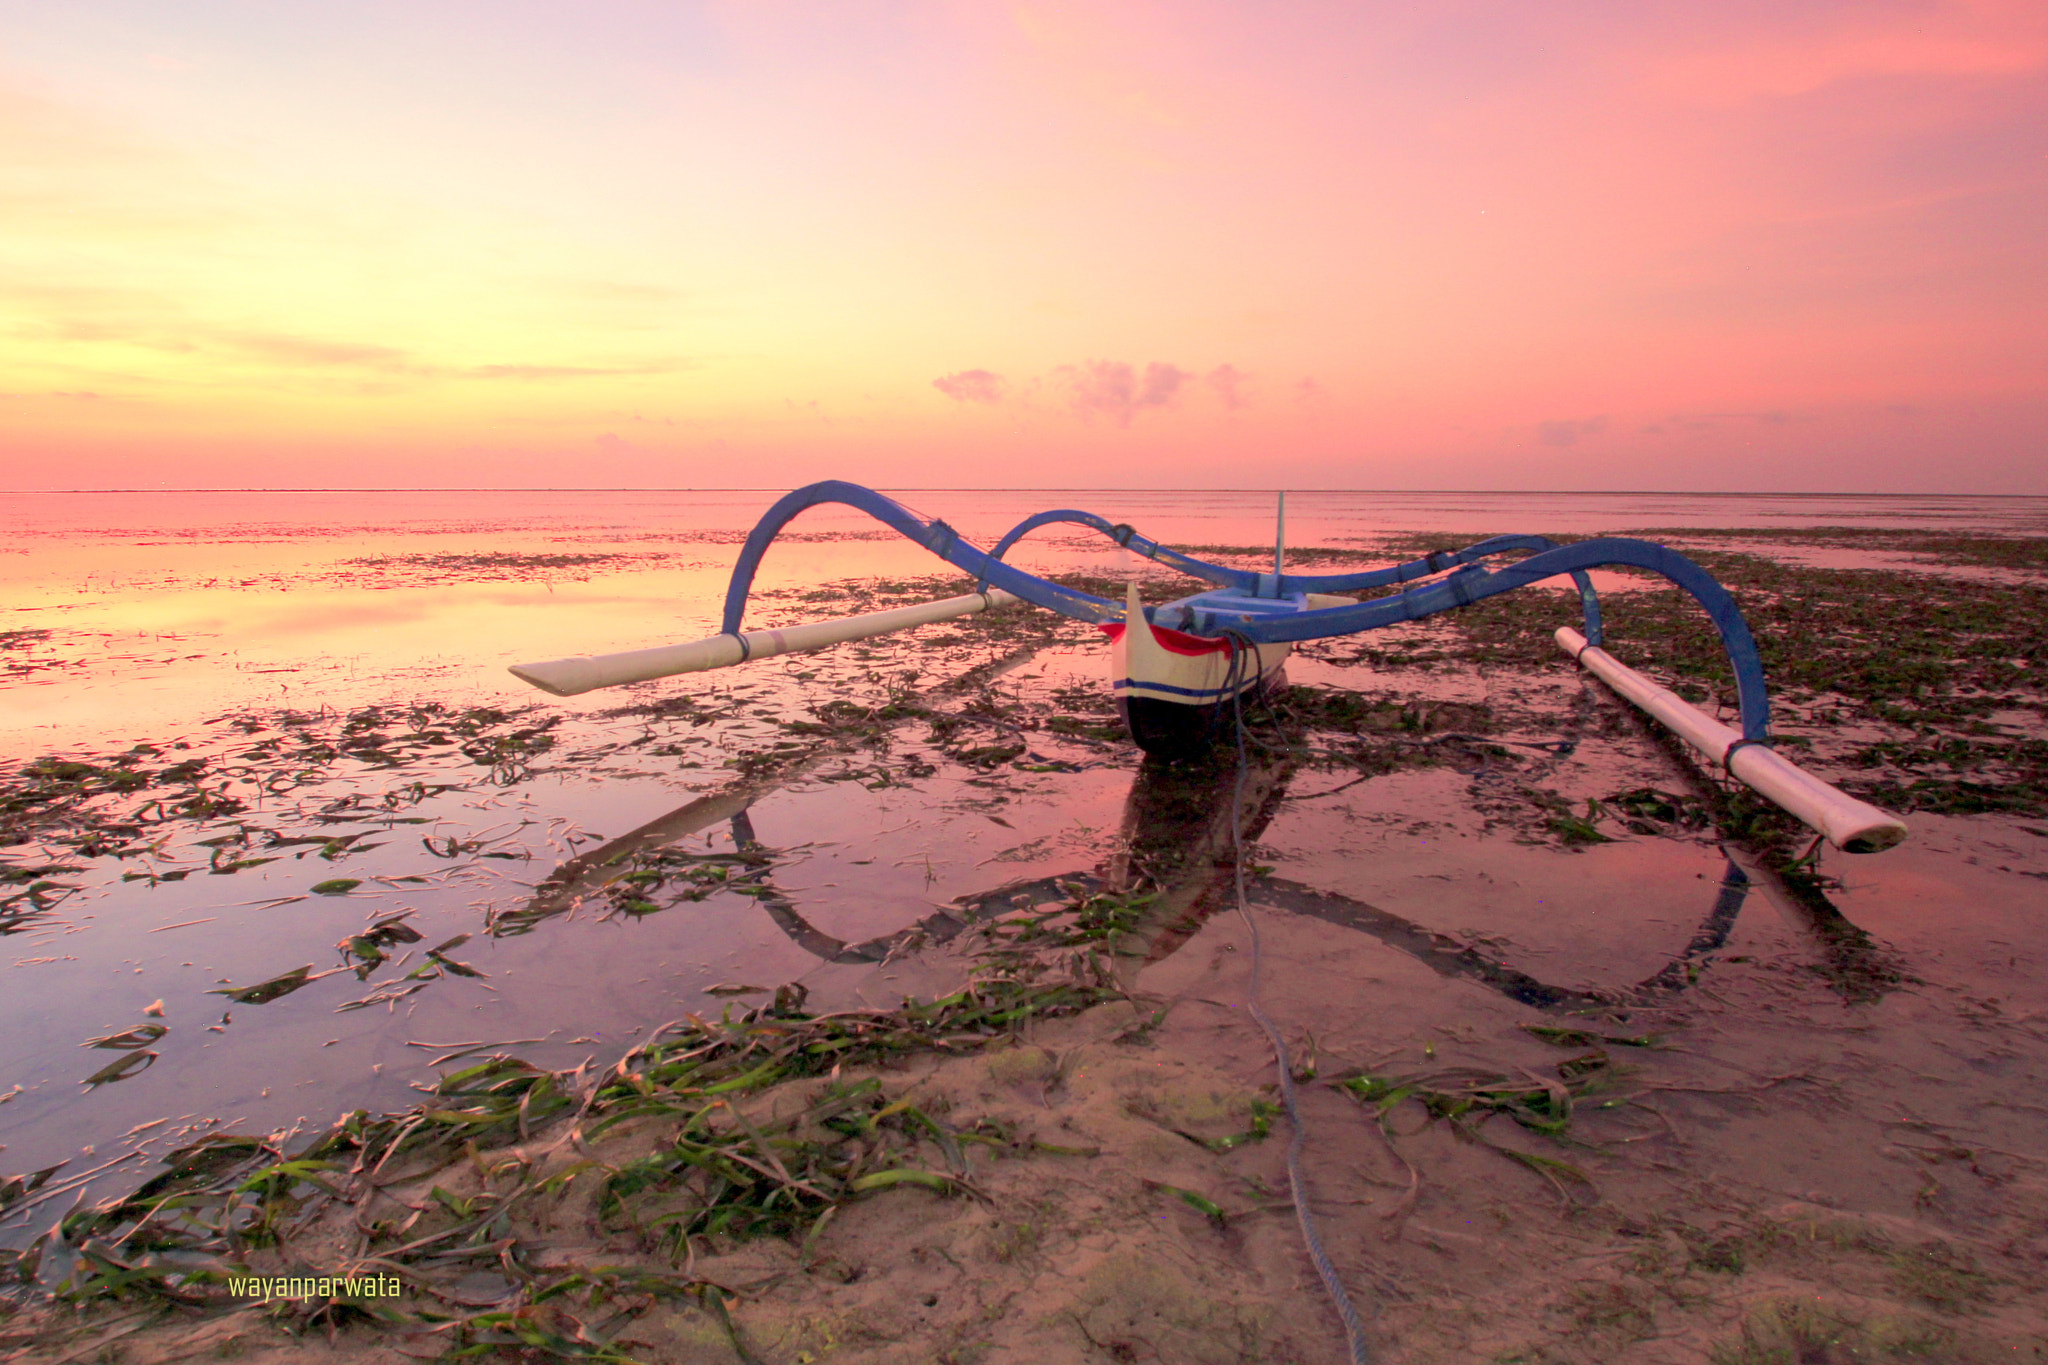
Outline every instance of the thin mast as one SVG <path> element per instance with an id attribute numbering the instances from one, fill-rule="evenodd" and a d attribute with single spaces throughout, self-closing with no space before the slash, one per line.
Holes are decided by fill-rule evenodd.
<path id="1" fill-rule="evenodd" d="M 1276 524 L 1276 539 L 1274 557 L 1274 573 L 1277 578 L 1284 573 L 1284 550 L 1285 494 L 1284 490 L 1278 493 L 1278 512 Z"/>

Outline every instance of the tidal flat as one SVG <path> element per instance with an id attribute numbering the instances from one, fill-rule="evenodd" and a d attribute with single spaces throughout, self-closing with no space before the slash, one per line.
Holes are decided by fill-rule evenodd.
<path id="1" fill-rule="evenodd" d="M 1329 1252 L 1386 1361 L 2011 1360 L 2047 1353 L 2048 1145 L 2038 1103 L 2048 1059 L 2048 719 L 2048 562 L 2041 500 L 1400 501 L 1290 499 L 1294 564 L 1380 563 L 1502 531 L 1645 534 L 1691 553 L 1734 590 L 1763 645 L 1783 751 L 1912 825 L 1901 848 L 1852 859 L 1721 781 L 1572 666 L 1549 639 L 1576 598 L 1539 588 L 1415 626 L 1303 648 L 1287 695 L 1247 709 L 1245 747 L 1188 770 L 1143 764 L 1117 728 L 1096 631 L 1022 608 L 728 671 L 559 700 L 522 690 L 504 664 L 708 634 L 733 551 L 766 495 L 565 498 L 465 518 L 447 494 L 417 501 L 15 509 L 0 561 L 12 598 L 0 638 L 0 951 L 9 1059 L 0 1090 L 0 1344 L 33 1359 L 479 1355 L 697 1361 L 1317 1360 L 1344 1350 L 1294 1226 L 1271 1052 L 1245 1008 L 1252 980 L 1290 1047 L 1305 1122 L 1302 1160 Z M 947 596 L 967 585 L 891 533 L 825 514 L 773 551 L 748 624 L 775 625 Z M 983 543 L 1040 506 L 1085 506 L 1206 557 L 1255 563 L 1263 504 L 1238 495 L 914 495 Z M 1600 576 L 1613 653 L 1714 710 L 1730 690 L 1711 631 L 1675 592 L 1621 573 Z M 1136 575 L 1149 601 L 1188 589 L 1088 538 L 1040 533 L 1018 561 L 1103 592 Z M 401 1294 L 252 1299 L 231 1280 L 367 1273 L 396 1275 Z"/>

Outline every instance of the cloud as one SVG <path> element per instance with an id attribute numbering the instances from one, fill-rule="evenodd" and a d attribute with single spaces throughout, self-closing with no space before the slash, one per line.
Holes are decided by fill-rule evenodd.
<path id="1" fill-rule="evenodd" d="M 1671 425 L 1690 430 L 1708 430 L 1732 424 L 1781 426 L 1796 421 L 1809 420 L 1781 410 L 1743 412 L 1716 412 L 1689 414 L 1674 414 L 1665 419 Z"/>
<path id="2" fill-rule="evenodd" d="M 983 369 L 972 369 L 958 372 L 935 379 L 932 385 L 954 400 L 994 404 L 1000 401 L 1004 385 L 1002 376 Z"/>
<path id="3" fill-rule="evenodd" d="M 1194 377 L 1191 373 L 1169 364 L 1150 363 L 1146 368 L 1143 387 L 1138 399 L 1138 406 L 1162 406 L 1170 402 L 1182 383 Z"/>
<path id="4" fill-rule="evenodd" d="M 2037 71 L 2048 59 L 2048 37 L 2036 25 L 1973 21 L 1963 7 L 1950 6 L 1946 15 L 1918 10 L 1895 17 L 1859 12 L 1851 5 L 1836 24 L 1801 34 L 1763 34 L 1736 45 L 1692 51 L 1652 72 L 1652 86 L 1697 102 L 1726 105 L 1749 99 L 1795 97 L 1858 79 L 1897 77 L 2002 79 Z"/>
<path id="5" fill-rule="evenodd" d="M 1054 372 L 1069 385 L 1072 408 L 1083 417 L 1106 416 L 1127 427 L 1138 411 L 1147 407 L 1162 407 L 1170 404 L 1183 383 L 1194 376 L 1176 366 L 1154 362 L 1147 364 L 1142 379 L 1128 363 L 1090 360 L 1076 366 L 1061 366 Z"/>
<path id="6" fill-rule="evenodd" d="M 35 244 L 54 249 L 53 262 L 63 262 L 87 240 L 114 250 L 117 259 L 131 257 L 140 244 L 153 262 L 162 260 L 173 239 L 203 240 L 214 249 L 222 232 L 250 224 L 249 197 L 215 179 L 206 160 L 165 140 L 144 120 L 57 101 L 17 87 L 0 74 L 0 163 L 8 172 L 0 186 L 0 211 L 6 216 L 10 247 L 17 251 Z M 100 263 L 74 267 L 88 280 L 119 274 Z"/>
<path id="7" fill-rule="evenodd" d="M 0 151 L 15 169 L 25 166 L 48 171 L 116 169 L 132 173 L 183 159 L 120 119 L 48 98 L 17 86 L 0 84 Z"/>
<path id="8" fill-rule="evenodd" d="M 1056 366 L 1049 374 L 1033 377 L 1023 383 L 1018 401 L 1028 408 L 1034 406 L 1034 398 L 1048 383 L 1063 391 L 1072 411 L 1085 420 L 1103 417 L 1127 427 L 1145 409 L 1172 407 L 1197 380 L 1217 394 L 1226 407 L 1233 410 L 1248 405 L 1242 388 L 1251 377 L 1231 364 L 1223 364 L 1203 375 L 1170 363 L 1151 361 L 1141 368 L 1131 363 L 1088 359 L 1077 364 Z M 935 388 L 956 401 L 995 404 L 1003 401 L 1011 386 L 1002 375 L 981 368 L 950 373 L 932 381 Z"/>
<path id="9" fill-rule="evenodd" d="M 1607 419 L 1604 415 L 1583 419 L 1555 419 L 1539 423 L 1536 429 L 1538 441 L 1546 445 L 1563 448 L 1574 444 L 1582 437 L 1597 434 L 1607 427 Z"/>
<path id="10" fill-rule="evenodd" d="M 1216 368 L 1204 377 L 1204 382 L 1219 395 L 1228 409 L 1236 410 L 1246 406 L 1248 401 L 1240 392 L 1240 388 L 1249 378 L 1248 374 L 1227 363 Z"/>
<path id="11" fill-rule="evenodd" d="M 412 353 L 393 347 L 271 333 L 217 333 L 213 340 L 253 357 L 287 365 L 319 367 L 351 367 L 419 378 L 533 381 L 668 373 L 691 365 L 686 361 L 663 361 L 621 366 L 591 366 L 505 363 L 468 366 L 447 366 L 423 362 Z"/>
<path id="12" fill-rule="evenodd" d="M 256 357 L 288 364 L 358 366 L 383 370 L 408 369 L 410 365 L 406 352 L 382 345 L 325 341 L 313 338 L 267 333 L 224 333 L 216 339 L 230 347 Z"/>
<path id="13" fill-rule="evenodd" d="M 671 372 L 692 366 L 690 361 L 666 361 L 642 365 L 606 367 L 583 366 L 500 364 L 461 368 L 436 369 L 422 368 L 414 372 L 436 376 L 489 379 L 520 379 L 524 380 L 654 374 Z"/>
<path id="14" fill-rule="evenodd" d="M 0 327 L 0 337 L 11 336 L 44 344 L 44 364 L 54 363 L 54 342 L 126 345 L 163 353 L 206 356 L 297 370 L 353 371 L 413 380 L 539 381 L 666 374 L 697 367 L 703 362 L 686 358 L 666 358 L 615 364 L 577 364 L 514 362 L 451 365 L 402 347 L 306 334 L 221 326 L 195 317 L 175 299 L 142 289 L 78 284 L 34 284 L 0 281 L 0 314 L 14 314 L 14 325 Z"/>

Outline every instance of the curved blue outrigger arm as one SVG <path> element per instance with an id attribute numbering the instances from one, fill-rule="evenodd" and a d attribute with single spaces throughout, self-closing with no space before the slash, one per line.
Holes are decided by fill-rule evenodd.
<path id="1" fill-rule="evenodd" d="M 1066 509 L 1037 514 L 1006 534 L 991 552 L 983 552 L 941 520 L 926 521 L 894 499 L 863 486 L 833 479 L 794 490 L 773 504 L 751 531 L 735 563 L 724 606 L 721 633 L 739 633 L 753 579 L 769 545 L 790 521 L 810 507 L 834 502 L 861 510 L 956 566 L 976 575 L 978 589 L 994 586 L 1063 615 L 1093 623 L 1121 620 L 1124 604 L 1056 584 L 1003 563 L 1002 556 L 1022 535 L 1047 523 L 1070 522 L 1091 527 L 1147 557 L 1205 581 L 1263 597 L 1299 592 L 1338 592 L 1365 589 L 1435 575 L 1490 554 L 1516 549 L 1551 549 L 1555 543 L 1540 536 L 1502 536 L 1462 550 L 1440 551 L 1399 566 L 1351 574 L 1277 576 L 1210 563 L 1181 553 L 1091 513 Z M 1598 643 L 1598 611 L 1589 580 L 1574 574 L 1589 605 L 1588 638 Z"/>
<path id="2" fill-rule="evenodd" d="M 866 487 L 832 479 L 794 490 L 774 503 L 749 534 L 735 564 L 724 606 L 721 633 L 739 634 L 753 578 L 770 543 L 791 519 L 811 507 L 832 502 L 854 507 L 976 577 L 979 582 L 1007 591 L 1031 603 L 1092 624 L 1122 619 L 1123 604 L 1064 587 L 1000 562 L 969 542 L 941 520 L 926 521 L 895 500 Z"/>
<path id="3" fill-rule="evenodd" d="M 1091 527 L 1120 545 L 1193 577 L 1258 596 L 1276 597 L 1298 592 L 1338 593 L 1364 590 L 1433 576 L 1492 555 L 1518 549 L 1541 551 L 1556 548 L 1555 542 L 1543 536 L 1513 535 L 1494 537 L 1460 550 L 1437 550 L 1422 558 L 1386 568 L 1346 574 L 1312 575 L 1270 574 L 1219 565 L 1183 554 L 1137 533 L 1129 524 L 1112 524 L 1096 514 L 1072 509 L 1058 509 L 1036 514 L 1009 530 L 988 553 L 991 559 L 1001 560 L 1009 549 L 1031 531 L 1047 524 L 1068 523 Z M 1580 595 L 1586 639 L 1591 646 L 1602 646 L 1604 638 L 1597 593 L 1584 570 L 1569 572 Z M 989 586 L 983 579 L 976 589 Z"/>
<path id="4" fill-rule="evenodd" d="M 1201 580 L 1249 592 L 1257 589 L 1258 573 L 1214 564 L 1183 554 L 1140 534 L 1127 524 L 1112 524 L 1096 514 L 1072 509 L 1056 509 L 1036 514 L 1020 523 L 1000 538 L 989 552 L 990 559 L 1001 560 L 1010 548 L 1031 531 L 1050 524 L 1065 523 L 1079 524 L 1098 531 L 1121 546 Z"/>
<path id="5" fill-rule="evenodd" d="M 1121 542 L 1164 563 L 1186 568 L 1192 576 L 1256 592 L 1267 583 L 1279 586 L 1261 595 L 1384 586 L 1458 566 L 1446 578 L 1363 603 L 1280 615 L 1219 616 L 1218 625 L 1255 644 L 1303 641 L 1402 624 L 1567 573 L 1575 579 L 1585 608 L 1588 646 L 1601 644 L 1597 602 L 1585 570 L 1606 566 L 1638 567 L 1660 574 L 1690 594 L 1706 610 L 1720 636 L 1735 676 L 1745 743 L 1768 740 L 1768 697 L 1755 641 L 1733 598 L 1701 567 L 1669 548 L 1642 540 L 1606 536 L 1561 547 L 1540 536 L 1500 536 L 1460 551 L 1442 552 L 1392 568 L 1347 575 L 1264 575 L 1207 564 L 1132 534 Z M 893 499 L 860 485 L 832 479 L 797 489 L 775 502 L 749 534 L 735 565 L 724 606 L 722 633 L 739 634 L 753 578 L 769 545 L 788 522 L 809 507 L 836 502 L 862 511 L 988 585 L 1074 619 L 1100 624 L 1121 619 L 1124 605 L 1023 572 L 968 542 L 942 520 L 926 521 Z M 1000 552 L 1037 525 L 1071 520 L 1115 535 L 1124 530 L 1085 512 L 1044 512 L 1020 524 L 997 545 Z M 1503 569 L 1487 569 L 1469 561 L 1519 547 L 1538 551 Z"/>
<path id="6" fill-rule="evenodd" d="M 1597 567 L 1620 566 L 1646 569 L 1661 575 L 1691 595 L 1706 611 L 1717 630 L 1734 673 L 1745 741 L 1762 742 L 1768 738 L 1768 695 L 1755 640 L 1731 595 L 1699 565 L 1665 546 L 1631 538 L 1603 537 L 1545 550 L 1499 570 L 1467 565 L 1438 581 L 1356 605 L 1229 621 L 1227 628 L 1255 643 L 1291 642 L 1348 634 L 1407 622 L 1524 587 L 1548 577 Z"/>
<path id="7" fill-rule="evenodd" d="M 1274 574 L 1229 567 L 1198 559 L 1162 545 L 1125 524 L 1112 524 L 1096 514 L 1072 509 L 1057 509 L 1033 515 L 1006 533 L 988 553 L 991 558 L 1001 560 L 1011 547 L 1031 531 L 1048 524 L 1068 523 L 1086 526 L 1143 556 L 1202 580 L 1258 596 L 1280 596 L 1300 592 L 1341 592 L 1362 590 L 1428 577 L 1493 554 L 1519 549 L 1538 550 L 1552 548 L 1556 543 L 1542 536 L 1514 535 L 1495 537 L 1460 550 L 1438 550 L 1420 559 L 1387 568 L 1340 574 Z"/>

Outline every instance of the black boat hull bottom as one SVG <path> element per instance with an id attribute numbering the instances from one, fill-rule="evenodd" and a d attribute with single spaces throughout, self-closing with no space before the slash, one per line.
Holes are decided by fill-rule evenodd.
<path id="1" fill-rule="evenodd" d="M 1235 700 L 1204 704 L 1189 704 L 1152 698 L 1118 695 L 1117 709 L 1131 739 L 1146 755 L 1168 762 L 1184 762 L 1202 758 L 1218 744 L 1233 740 L 1235 710 L 1260 698 L 1270 698 L 1285 690 L 1287 683 L 1284 668 L 1277 668 L 1240 693 Z"/>

